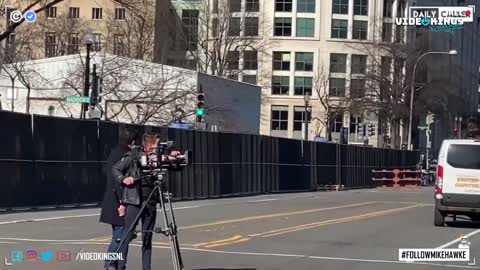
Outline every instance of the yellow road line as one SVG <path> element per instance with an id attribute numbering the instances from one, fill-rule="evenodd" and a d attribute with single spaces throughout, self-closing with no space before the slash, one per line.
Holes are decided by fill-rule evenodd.
<path id="1" fill-rule="evenodd" d="M 384 215 L 398 212 L 417 207 L 423 206 L 423 204 L 418 204 L 411 206 L 393 209 L 374 212 L 360 215 L 341 218 L 318 222 L 291 227 L 264 232 L 259 234 L 259 236 L 264 237 L 270 237 L 284 234 L 298 231 L 310 229 L 323 226 L 352 221 L 353 221 Z"/>
<path id="2" fill-rule="evenodd" d="M 191 246 L 196 247 L 208 245 L 229 242 L 238 240 L 242 238 L 242 235 L 235 235 L 235 236 L 225 239 L 210 242 L 198 243 Z"/>
<path id="3" fill-rule="evenodd" d="M 355 204 L 339 206 L 324 208 L 313 209 L 300 211 L 289 212 L 273 214 L 265 215 L 253 216 L 236 219 L 225 220 L 216 222 L 188 226 L 178 228 L 182 230 L 184 229 L 188 229 L 204 227 L 209 226 L 219 225 L 232 223 L 248 221 L 264 219 L 278 217 L 293 215 L 298 215 L 318 212 L 332 210 L 352 207 L 368 205 L 378 203 L 376 202 L 367 202 L 363 203 Z"/>
<path id="4" fill-rule="evenodd" d="M 222 246 L 229 245 L 233 244 L 247 241 L 251 239 L 252 238 L 243 238 L 236 241 L 233 241 L 225 243 L 221 243 L 209 245 L 204 246 L 205 248 L 209 248 Z"/>

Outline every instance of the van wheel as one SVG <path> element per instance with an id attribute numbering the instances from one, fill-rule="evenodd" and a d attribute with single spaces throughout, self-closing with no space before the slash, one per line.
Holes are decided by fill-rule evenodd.
<path id="1" fill-rule="evenodd" d="M 443 228 L 445 221 L 445 217 L 440 211 L 438 208 L 435 208 L 434 219 L 434 225 L 437 226 L 442 226 Z"/>

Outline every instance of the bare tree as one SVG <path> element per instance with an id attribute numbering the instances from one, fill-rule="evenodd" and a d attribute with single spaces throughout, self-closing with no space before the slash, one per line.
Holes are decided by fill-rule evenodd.
<path id="1" fill-rule="evenodd" d="M 184 119 L 194 115 L 194 105 L 189 101 L 194 100 L 195 86 L 193 73 L 186 70 L 164 66 L 159 64 L 145 64 L 145 62 L 122 57 L 105 54 L 99 54 L 95 59 L 98 75 L 101 80 L 101 91 L 99 95 L 103 101 L 99 103 L 99 109 L 106 113 L 106 120 L 123 121 L 134 123 L 166 124 L 171 122 L 173 117 L 172 113 L 182 108 L 183 112 L 180 117 Z M 67 75 L 64 85 L 66 89 L 63 94 L 68 96 L 72 93 L 81 93 L 83 85 L 84 70 L 83 63 Z M 179 116 L 175 116 L 178 120 Z"/>
<path id="2" fill-rule="evenodd" d="M 400 129 L 401 125 L 407 131 L 410 102 L 410 97 L 413 81 L 412 73 L 413 67 L 422 53 L 426 51 L 425 43 L 426 36 L 417 35 L 416 40 L 406 43 L 404 42 L 403 33 L 399 27 L 394 40 L 364 42 L 350 46 L 360 54 L 366 55 L 368 59 L 365 75 L 366 87 L 365 97 L 356 100 L 357 106 L 361 107 L 368 113 L 376 115 L 380 121 L 380 131 L 384 134 L 390 129 L 392 147 L 400 148 Z M 450 99 L 459 97 L 459 90 L 446 74 L 438 77 L 433 80 L 428 80 L 425 65 L 420 64 L 417 69 L 415 84 L 414 115 L 418 116 L 427 112 L 442 113 L 446 110 Z M 451 69 L 452 74 L 462 77 L 458 69 Z M 448 61 L 440 62 L 436 63 L 448 63 Z"/>
<path id="3" fill-rule="evenodd" d="M 195 63 L 197 70 L 207 74 L 230 78 L 238 76 L 243 70 L 252 69 L 246 62 L 242 66 L 239 60 L 249 54 L 258 56 L 258 54 L 264 51 L 267 45 L 266 41 L 260 41 L 254 37 L 261 35 L 259 17 L 254 17 L 251 12 L 246 12 L 244 16 L 237 16 L 235 12 L 240 12 L 240 6 L 234 6 L 240 1 L 223 1 L 214 0 L 210 1 L 200 1 L 193 4 L 189 10 L 185 10 L 180 37 L 175 38 L 181 42 L 181 47 L 186 53 L 186 57 Z"/>
<path id="4" fill-rule="evenodd" d="M 154 40 L 155 28 L 155 0 L 142 0 L 144 1 L 139 1 L 128 3 L 127 7 L 129 8 L 128 12 L 122 13 L 115 13 L 109 14 L 109 20 L 107 23 L 107 31 L 106 38 L 111 45 L 108 49 L 115 54 L 123 56 L 147 61 L 151 61 L 153 58 Z"/>

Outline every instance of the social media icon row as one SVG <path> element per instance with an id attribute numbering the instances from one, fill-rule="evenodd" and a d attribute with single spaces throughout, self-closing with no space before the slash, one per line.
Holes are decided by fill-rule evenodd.
<path id="1" fill-rule="evenodd" d="M 32 23 L 32 22 L 36 21 L 37 17 L 37 14 L 33 11 L 30 10 L 25 12 L 24 14 L 17 10 L 10 12 L 10 20 L 14 23 L 20 22 L 23 18 L 24 18 L 26 22 Z"/>
<path id="2" fill-rule="evenodd" d="M 40 261 L 46 262 L 51 261 L 54 257 L 54 251 L 37 252 L 36 250 L 27 250 L 25 253 L 21 250 L 12 250 L 11 255 L 11 263 L 19 263 L 23 261 L 35 262 Z M 72 260 L 72 253 L 69 251 L 56 251 L 56 260 L 60 262 L 68 262 Z"/>

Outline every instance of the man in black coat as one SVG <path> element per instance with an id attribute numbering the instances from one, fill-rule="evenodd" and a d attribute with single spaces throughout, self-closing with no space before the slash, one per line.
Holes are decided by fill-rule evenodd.
<path id="1" fill-rule="evenodd" d="M 117 184 L 112 175 L 112 166 L 120 160 L 121 160 L 124 155 L 131 150 L 130 146 L 133 145 L 137 137 L 137 132 L 126 129 L 120 130 L 119 139 L 119 144 L 113 148 L 107 160 L 105 168 L 107 177 L 106 186 L 100 217 L 100 222 L 110 224 L 112 228 L 112 239 L 107 252 L 114 252 L 118 249 L 119 241 L 123 233 L 124 224 L 125 206 L 120 204 L 120 199 L 122 195 L 121 186 Z M 108 269 L 117 269 L 118 265 L 118 261 L 111 262 L 107 260 L 104 266 L 110 265 Z M 127 251 L 122 250 L 118 252 L 126 253 Z"/>

